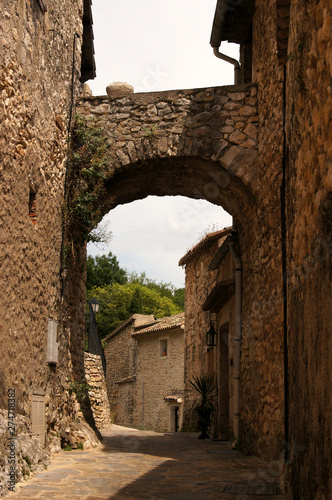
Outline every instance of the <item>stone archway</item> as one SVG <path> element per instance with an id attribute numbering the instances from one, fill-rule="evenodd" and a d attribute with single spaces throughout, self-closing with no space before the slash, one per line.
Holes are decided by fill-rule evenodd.
<path id="1" fill-rule="evenodd" d="M 205 89 L 186 90 L 127 95 L 113 100 L 108 97 L 85 97 L 80 100 L 77 107 L 77 113 L 85 118 L 88 125 L 94 125 L 102 129 L 106 135 L 112 158 L 107 176 L 105 206 L 105 213 L 119 204 L 126 203 L 151 195 L 173 195 L 180 194 L 193 198 L 201 198 L 222 206 L 234 216 L 239 217 L 255 204 L 255 200 L 259 192 L 259 183 L 262 173 L 258 159 L 257 98 L 257 87 L 253 84 Z"/>
<path id="2" fill-rule="evenodd" d="M 118 205 L 123 204 L 152 195 L 180 195 L 209 201 L 224 208 L 236 219 L 239 236 L 239 244 L 243 265 L 243 349 L 245 362 L 243 366 L 243 414 L 253 422 L 252 436 L 261 435 L 259 430 L 267 421 L 274 430 L 260 438 L 259 447 L 273 450 L 274 456 L 281 449 L 283 420 L 281 410 L 283 397 L 281 380 L 283 376 L 281 247 L 279 233 L 279 200 L 278 183 L 269 185 L 259 154 L 259 138 L 256 85 L 249 85 L 131 95 L 112 100 L 107 97 L 85 97 L 78 102 L 77 112 L 86 119 L 87 124 L 95 125 L 105 132 L 111 155 L 104 193 L 99 200 L 100 218 Z M 81 342 L 84 311 L 82 304 L 85 274 L 85 249 L 81 246 L 69 274 L 69 288 L 72 316 L 72 339 L 79 372 Z M 265 356 L 270 357 L 268 366 L 261 361 Z M 274 179 L 278 179 L 278 165 L 274 165 L 275 170 Z M 265 397 L 269 398 L 268 411 L 266 404 Z M 257 394 L 263 394 L 262 399 L 257 398 Z M 269 396 L 270 387 L 275 388 Z"/>

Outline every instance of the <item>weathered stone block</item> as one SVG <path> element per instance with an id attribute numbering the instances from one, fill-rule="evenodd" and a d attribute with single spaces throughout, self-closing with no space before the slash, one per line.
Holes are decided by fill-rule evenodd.
<path id="1" fill-rule="evenodd" d="M 112 99 L 118 98 L 124 96 L 124 95 L 133 94 L 134 90 L 133 86 L 127 83 L 123 82 L 114 82 L 106 87 L 106 91 L 108 96 Z"/>
<path id="2" fill-rule="evenodd" d="M 242 143 L 247 137 L 247 136 L 238 130 L 234 131 L 229 137 L 230 142 L 231 142 L 238 145 Z"/>
<path id="3" fill-rule="evenodd" d="M 236 146 L 231 146 L 223 155 L 219 160 L 219 162 L 222 166 L 227 167 L 229 167 L 232 162 L 240 152 L 239 148 Z"/>

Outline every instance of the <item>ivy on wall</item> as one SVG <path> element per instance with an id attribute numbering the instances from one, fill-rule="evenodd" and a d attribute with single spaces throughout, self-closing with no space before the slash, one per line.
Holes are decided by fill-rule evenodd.
<path id="1" fill-rule="evenodd" d="M 68 169 L 67 188 L 67 197 L 64 209 L 64 213 L 66 232 L 73 237 L 74 242 L 95 241 L 100 241 L 100 235 L 95 232 L 91 236 L 91 231 L 96 227 L 104 214 L 101 199 L 105 198 L 106 192 L 105 183 L 107 170 L 109 173 L 110 149 L 103 131 L 92 124 L 87 125 L 86 120 L 82 117 L 76 115 L 72 135 Z"/>

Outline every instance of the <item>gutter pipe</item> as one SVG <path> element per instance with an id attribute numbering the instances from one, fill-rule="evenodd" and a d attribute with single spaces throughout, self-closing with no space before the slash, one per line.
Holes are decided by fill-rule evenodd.
<path id="1" fill-rule="evenodd" d="M 223 37 L 223 31 L 225 20 L 226 14 L 229 9 L 228 5 L 227 0 L 218 0 L 215 12 L 210 40 L 210 44 L 213 48 L 213 52 L 216 57 L 234 65 L 234 82 L 236 85 L 241 83 L 241 67 L 238 61 L 235 59 L 219 52 L 219 48 L 221 44 Z"/>
<path id="2" fill-rule="evenodd" d="M 236 237 L 233 233 L 229 243 L 229 248 L 235 263 L 235 273 L 236 271 L 235 280 L 235 339 L 234 362 L 234 370 L 233 374 L 234 386 L 234 397 L 233 420 L 233 427 L 235 442 L 239 442 L 240 428 L 240 364 L 241 352 L 242 318 L 241 301 L 242 303 L 242 263 L 239 255 L 235 248 L 235 241 Z"/>
<path id="3" fill-rule="evenodd" d="M 285 438 L 284 459 L 284 463 L 288 465 L 289 457 L 289 404 L 290 406 L 289 397 L 289 370 L 288 335 L 288 302 L 287 298 L 288 286 L 287 259 L 287 241 L 286 196 L 286 172 L 288 159 L 288 155 L 286 131 L 286 95 L 287 73 L 286 63 L 284 69 L 283 96 L 283 145 L 282 168 L 282 181 L 280 189 L 281 228 L 282 256 L 282 268 L 283 290 L 283 316 L 284 338 L 284 428 Z"/>
<path id="4" fill-rule="evenodd" d="M 234 84 L 237 85 L 241 83 L 241 67 L 238 61 L 235 59 L 219 52 L 219 48 L 217 47 L 213 47 L 213 52 L 216 57 L 234 65 Z"/>

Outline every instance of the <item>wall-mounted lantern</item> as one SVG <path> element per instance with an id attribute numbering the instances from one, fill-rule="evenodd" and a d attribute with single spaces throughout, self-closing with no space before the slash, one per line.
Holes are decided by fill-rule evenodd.
<path id="1" fill-rule="evenodd" d="M 58 322 L 50 319 L 48 321 L 47 345 L 47 360 L 46 360 L 49 365 L 56 365 L 58 362 L 58 345 L 57 338 Z"/>
<path id="2" fill-rule="evenodd" d="M 217 345 L 217 331 L 216 333 L 214 326 L 214 324 L 211 320 L 210 324 L 210 328 L 208 332 L 206 334 L 206 345 L 209 347 L 213 347 Z"/>

